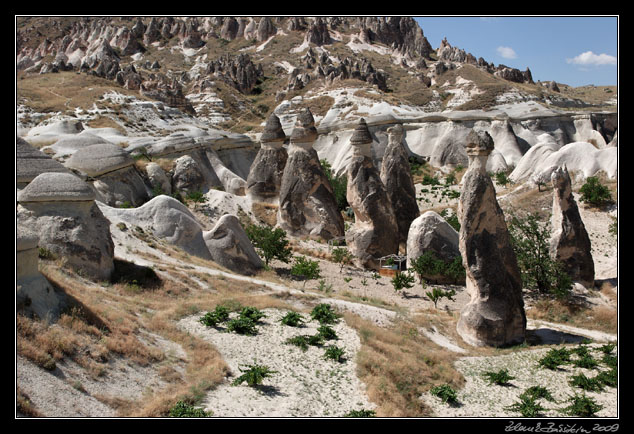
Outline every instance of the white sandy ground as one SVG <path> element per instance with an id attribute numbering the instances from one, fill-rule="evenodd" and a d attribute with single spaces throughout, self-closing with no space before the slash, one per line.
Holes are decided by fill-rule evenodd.
<path id="1" fill-rule="evenodd" d="M 180 327 L 212 343 L 221 352 L 233 374 L 226 382 L 208 394 L 201 405 L 216 417 L 340 417 L 353 410 L 374 408 L 365 395 L 364 386 L 357 377 L 355 355 L 360 347 L 360 340 L 355 331 L 342 321 L 331 326 L 338 335 L 338 340 L 325 342 L 322 347 L 309 346 L 305 352 L 296 346 L 285 343 L 288 338 L 301 335 L 316 335 L 319 324 L 314 319 L 301 328 L 282 325 L 279 321 L 287 312 L 273 309 L 265 309 L 266 318 L 262 319 L 256 336 L 245 336 L 202 325 L 198 320 L 200 315 L 185 318 L 178 323 Z M 240 368 L 257 363 L 277 372 L 264 380 L 262 388 L 253 388 L 244 383 L 237 387 L 230 383 L 241 374 Z M 339 362 L 324 358 L 325 348 L 329 345 L 335 345 L 344 350 L 344 360 Z M 306 320 L 310 320 L 309 315 L 303 315 Z"/>
<path id="2" fill-rule="evenodd" d="M 342 321 L 334 327 L 340 338 L 335 344 L 345 349 L 346 363 L 340 364 L 323 359 L 324 348 L 309 347 L 307 353 L 283 343 L 290 335 L 315 333 L 316 324 L 309 322 L 304 330 L 283 326 L 275 320 L 285 312 L 266 309 L 268 316 L 260 327 L 258 335 L 247 337 L 208 328 L 197 322 L 198 316 L 184 318 L 179 324 L 191 333 L 209 340 L 223 355 L 233 374 L 226 382 L 207 394 L 201 405 L 218 417 L 253 417 L 340 416 L 354 409 L 374 409 L 364 391 L 364 386 L 355 375 L 355 359 L 360 343 L 357 334 Z M 576 391 L 566 383 L 572 368 L 555 373 L 536 370 L 535 363 L 547 349 L 525 350 L 514 354 L 486 357 L 469 357 L 471 347 L 461 341 L 457 342 L 431 325 L 419 330 L 438 344 L 463 356 L 456 365 L 467 381 L 458 392 L 459 406 L 451 406 L 430 395 L 421 396 L 438 417 L 516 417 L 520 415 L 503 409 L 517 400 L 518 395 L 531 385 L 544 384 L 557 395 L 558 403 L 541 402 L 545 408 L 557 409 L 568 405 L 561 402 Z M 40 412 L 49 417 L 115 417 L 114 411 L 96 397 L 139 398 L 164 386 L 156 367 L 142 368 L 114 359 L 105 374 L 96 379 L 71 362 L 58 363 L 58 368 L 52 374 L 16 355 L 16 383 Z M 387 277 L 372 279 L 372 273 L 346 266 L 340 273 L 339 266 L 323 259 L 311 258 L 319 261 L 323 283 L 308 281 L 304 292 L 321 298 L 313 300 L 332 304 L 340 311 L 349 310 L 382 326 L 389 326 L 394 319 L 434 309 L 420 284 L 402 293 L 395 293 Z M 605 213 L 581 207 L 581 214 L 592 241 L 597 279 L 617 279 L 617 243 L 607 229 L 612 220 Z M 543 337 L 556 348 L 562 338 L 570 338 L 574 343 L 588 337 L 598 343 L 616 341 L 616 336 L 557 324 L 529 321 L 529 331 Z M 115 245 L 115 257 L 151 267 L 147 259 L 138 256 L 137 251 L 158 252 L 118 229 L 114 221 L 111 228 Z M 263 382 L 265 387 L 260 390 L 228 384 L 240 374 L 239 366 L 253 363 L 254 359 L 279 372 Z M 278 284 L 263 279 L 235 275 L 195 265 L 194 270 L 216 276 L 257 283 L 264 292 L 302 293 L 302 282 L 287 280 Z M 163 350 L 167 356 L 164 363 L 177 370 L 182 369 L 185 354 L 180 347 L 157 336 L 146 334 L 141 338 Z M 515 378 L 510 387 L 490 386 L 481 378 L 481 372 L 507 367 Z M 617 389 L 607 388 L 603 393 L 587 393 L 606 407 L 597 415 L 607 417 L 617 416 Z M 456 286 L 457 293 L 454 301 L 440 300 L 438 309 L 457 313 L 469 299 L 463 287 Z M 313 250 L 329 250 L 324 243 L 302 241 L 297 246 Z M 595 292 L 589 295 L 589 301 L 595 304 L 608 303 L 607 298 Z M 290 269 L 290 265 L 273 261 L 272 268 Z M 175 258 L 160 254 L 162 261 L 175 263 Z M 297 298 L 297 309 L 306 311 L 307 306 Z M 191 271 L 192 264 L 174 263 L 178 266 Z M 546 416 L 564 416 L 552 409 Z M 346 294 L 349 300 L 333 298 Z"/>

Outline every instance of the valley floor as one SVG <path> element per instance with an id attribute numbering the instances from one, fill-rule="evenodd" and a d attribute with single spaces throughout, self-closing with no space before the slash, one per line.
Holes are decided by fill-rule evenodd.
<path id="1" fill-rule="evenodd" d="M 457 285 L 454 301 L 441 300 L 435 308 L 420 284 L 397 294 L 387 277 L 375 278 L 371 272 L 329 262 L 327 244 L 294 240 L 294 255 L 304 254 L 320 263 L 321 279 L 305 282 L 290 279 L 290 265 L 274 261 L 270 270 L 253 277 L 239 276 L 168 249 L 159 240 L 149 244 L 111 225 L 117 259 L 153 269 L 166 282 L 174 280 L 174 288 L 162 289 L 163 293 L 140 293 L 135 287 L 90 283 L 59 269 L 56 264 L 45 264 L 42 271 L 61 286 L 77 286 L 70 293 L 99 315 L 107 317 L 110 324 L 121 323 L 150 354 L 141 363 L 133 350 L 115 349 L 104 334 L 97 343 L 84 349 L 92 359 L 88 364 L 81 354 L 57 356 L 54 369 L 46 369 L 19 350 L 16 359 L 16 380 L 19 417 L 87 417 L 166 416 L 167 410 L 180 397 L 185 397 L 216 417 L 340 417 L 354 410 L 372 410 L 383 417 L 520 417 L 519 412 L 508 409 L 529 386 L 544 385 L 554 394 L 555 402 L 543 401 L 546 417 L 564 417 L 568 399 L 582 391 L 568 382 L 581 372 L 590 377 L 607 368 L 602 365 L 593 370 L 568 366 L 554 372 L 537 367 L 540 358 L 552 348 L 576 348 L 586 339 L 592 340 L 592 354 L 599 358 L 599 348 L 607 342 L 617 342 L 616 328 L 591 326 L 592 320 L 564 321 L 557 314 L 545 315 L 543 306 L 527 299 L 528 337 L 525 345 L 500 350 L 469 347 L 454 331 L 460 309 L 469 299 L 463 287 Z M 597 279 L 605 283 L 600 288 L 575 294 L 586 302 L 582 315 L 590 316 L 599 309 L 608 310 L 616 317 L 617 299 L 616 276 L 617 254 L 616 239 L 607 235 L 608 215 L 585 207 L 581 212 L 593 242 Z M 319 303 L 331 304 L 343 316 L 334 327 L 339 338 L 333 343 L 345 350 L 343 362 L 324 359 L 324 351 L 331 342 L 304 350 L 285 343 L 290 336 L 315 334 L 318 324 L 310 319 L 310 310 Z M 255 336 L 244 336 L 201 324 L 198 319 L 221 302 L 260 306 L 266 314 Z M 402 374 L 415 384 L 390 386 L 384 362 L 397 364 L 411 352 L 426 360 L 420 372 L 422 379 L 413 379 L 418 373 Z M 258 388 L 230 384 L 241 372 L 241 367 L 260 362 L 277 372 Z M 618 418 L 618 387 L 605 387 L 602 392 L 583 392 L 601 406 L 596 417 Z M 457 404 L 447 404 L 429 393 L 431 386 L 449 382 L 457 392 Z M 514 379 L 506 386 L 487 384 L 484 372 L 506 368 Z M 289 310 L 300 312 L 307 323 L 302 329 L 282 325 L 279 320 Z M 395 403 L 402 399 L 416 402 L 418 415 L 405 412 L 408 405 Z M 105 344 L 111 352 L 104 351 L 101 361 L 91 353 Z M 373 379 L 372 367 L 377 369 L 375 376 L 386 375 L 380 379 Z M 398 387 L 412 388 L 408 396 Z"/>

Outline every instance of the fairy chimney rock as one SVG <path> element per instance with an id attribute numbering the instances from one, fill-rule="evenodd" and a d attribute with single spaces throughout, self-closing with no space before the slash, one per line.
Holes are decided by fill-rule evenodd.
<path id="1" fill-rule="evenodd" d="M 515 254 L 510 243 L 510 238 L 503 213 L 496 199 L 494 186 L 486 171 L 486 161 L 493 148 L 493 141 L 487 132 L 480 131 L 471 131 L 467 138 L 467 153 L 470 160 L 470 166 L 463 178 L 463 186 L 458 207 L 458 215 L 461 225 L 459 236 L 459 247 L 466 273 L 466 288 L 471 297 L 470 302 L 462 309 L 456 330 L 466 342 L 475 346 L 502 346 L 524 342 L 526 327 L 526 319 L 523 302 L 521 277 Z"/>
<path id="2" fill-rule="evenodd" d="M 388 143 L 382 161 L 380 175 L 382 181 L 385 186 L 393 208 L 397 221 L 399 232 L 399 240 L 401 244 L 406 245 L 410 226 L 412 223 L 420 214 L 416 197 L 416 192 L 411 173 L 408 157 L 408 153 L 402 143 L 404 133 L 404 129 L 400 123 L 387 129 L 388 135 Z"/>
<path id="3" fill-rule="evenodd" d="M 551 176 L 551 180 L 553 187 L 553 200 L 551 224 L 552 232 L 550 243 L 550 254 L 553 259 L 563 264 L 564 271 L 576 282 L 589 289 L 593 288 L 595 275 L 594 264 L 591 252 L 591 242 L 579 212 L 577 204 L 572 193 L 570 176 L 566 167 L 556 169 Z"/>
<path id="4" fill-rule="evenodd" d="M 332 187 L 322 168 L 317 152 L 313 149 L 313 143 L 318 134 L 314 124 L 314 119 L 309 109 L 304 109 L 298 117 L 290 139 L 288 160 L 285 166 L 280 186 L 279 205 L 277 216 L 277 224 L 292 236 L 306 236 L 327 240 L 344 235 L 344 224 L 342 215 L 339 211 Z"/>
<path id="5" fill-rule="evenodd" d="M 276 224 L 276 216 L 283 173 L 288 160 L 288 152 L 283 146 L 286 136 L 283 130 L 279 119 L 275 114 L 271 114 L 267 120 L 265 129 L 260 138 L 261 146 L 251 166 L 246 182 L 246 194 L 250 198 L 252 211 L 257 218 L 272 225 Z"/>
<path id="6" fill-rule="evenodd" d="M 350 140 L 350 144 L 353 148 L 353 155 L 347 170 L 347 200 L 355 214 L 355 222 L 346 234 L 346 243 L 355 257 L 358 265 L 367 268 L 378 269 L 381 257 L 398 253 L 399 245 L 398 227 L 395 215 L 388 195 L 379 173 L 372 161 L 371 152 L 372 139 L 365 120 L 361 118 Z"/>
<path id="7" fill-rule="evenodd" d="M 40 246 L 65 259 L 67 264 L 72 268 L 83 273 L 88 277 L 102 280 L 109 279 L 114 267 L 114 247 L 110 231 L 110 223 L 102 214 L 95 201 L 95 194 L 88 184 L 77 176 L 69 173 L 47 173 L 39 175 L 22 190 L 18 194 L 17 220 L 23 227 L 36 233 L 39 237 Z"/>

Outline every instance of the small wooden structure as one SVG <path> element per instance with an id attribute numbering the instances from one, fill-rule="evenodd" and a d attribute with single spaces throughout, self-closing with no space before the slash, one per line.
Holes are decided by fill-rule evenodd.
<path id="1" fill-rule="evenodd" d="M 407 256 L 391 254 L 383 257 L 379 258 L 379 265 L 380 263 L 379 274 L 382 276 L 394 277 L 407 267 L 405 267 Z"/>

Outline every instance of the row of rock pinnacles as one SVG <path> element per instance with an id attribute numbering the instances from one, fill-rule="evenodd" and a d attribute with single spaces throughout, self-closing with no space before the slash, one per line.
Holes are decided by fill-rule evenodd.
<path id="1" fill-rule="evenodd" d="M 400 124 L 388 129 L 389 139 L 380 171 L 374 166 L 371 153 L 372 138 L 365 121 L 361 119 L 349 141 L 353 151 L 347 170 L 347 199 L 355 215 L 355 223 L 346 231 L 332 189 L 313 146 L 317 132 L 312 114 L 307 108 L 299 115 L 287 149 L 283 146 L 286 137 L 276 116 L 270 115 L 261 138 L 261 148 L 252 165 L 245 185 L 255 215 L 263 210 L 275 210 L 276 224 L 292 236 L 328 239 L 344 237 L 359 266 L 376 270 L 381 257 L 398 252 L 400 243 L 407 242 L 408 255 L 421 252 L 424 237 L 419 232 L 427 227 L 421 220 L 442 220 L 429 211 L 420 217 L 406 151 L 402 144 L 403 130 Z M 33 260 L 34 245 L 43 246 L 64 258 L 67 264 L 95 279 L 107 280 L 114 269 L 114 248 L 110 231 L 110 219 L 134 219 L 134 212 L 147 212 L 148 204 L 136 209 L 119 210 L 100 204 L 93 188 L 60 164 L 18 139 L 18 151 L 28 155 L 34 164 L 33 179 L 17 179 L 27 185 L 19 191 L 17 213 L 18 241 L 18 300 L 38 300 L 31 307 L 40 316 L 52 307 L 46 296 L 49 292 L 38 276 L 37 260 Z M 467 139 L 466 148 L 470 166 L 464 177 L 458 212 L 461 228 L 459 234 L 447 224 L 430 224 L 442 227 L 450 244 L 457 244 L 466 270 L 466 287 L 472 299 L 462 310 L 458 328 L 460 334 L 469 344 L 500 346 L 524 341 L 526 326 L 520 272 L 510 241 L 503 213 L 496 199 L 494 186 L 485 169 L 487 159 L 494 147 L 492 137 L 484 131 L 472 130 Z M 168 241 L 189 248 L 191 253 L 211 259 L 230 269 L 241 272 L 255 272 L 262 264 L 235 216 L 224 215 L 214 229 L 205 233 L 195 222 L 186 230 L 175 231 L 173 227 L 188 219 L 196 221 L 184 205 L 166 195 L 153 199 L 153 226 L 158 236 L 179 233 L 179 238 Z M 593 286 L 594 272 L 589 239 L 571 192 L 569 175 L 564 167 L 553 174 L 554 197 L 553 206 L 555 227 L 550 249 L 566 266 L 571 277 L 585 286 Z M 227 255 L 229 251 L 238 251 L 239 255 Z"/>

